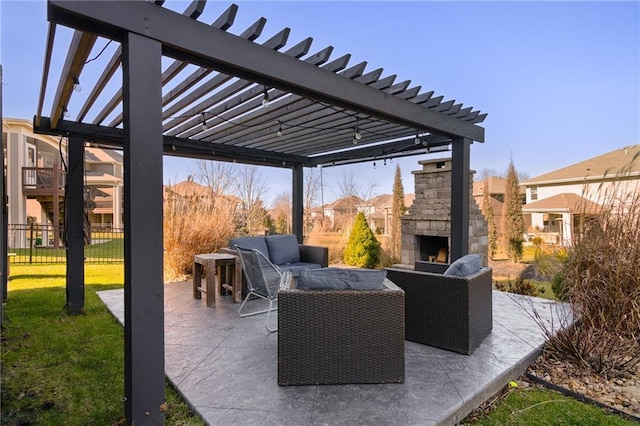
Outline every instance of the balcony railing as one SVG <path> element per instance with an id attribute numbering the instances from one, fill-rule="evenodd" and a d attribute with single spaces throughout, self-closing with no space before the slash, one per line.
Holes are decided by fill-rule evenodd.
<path id="1" fill-rule="evenodd" d="M 52 195 L 55 193 L 62 195 L 64 194 L 65 179 L 66 177 L 65 172 L 57 168 L 22 167 L 22 179 L 23 193 L 27 194 L 42 195 Z"/>

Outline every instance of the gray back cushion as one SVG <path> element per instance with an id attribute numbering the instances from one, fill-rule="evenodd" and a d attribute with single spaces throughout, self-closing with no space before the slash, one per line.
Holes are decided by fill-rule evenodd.
<path id="1" fill-rule="evenodd" d="M 482 254 L 468 254 L 453 262 L 442 275 L 463 277 L 473 275 L 480 271 L 482 267 Z"/>
<path id="2" fill-rule="evenodd" d="M 353 269 L 337 268 L 323 268 L 319 269 L 309 269 L 301 270 L 298 282 L 298 289 L 309 290 L 339 290 L 343 289 L 360 290 L 381 290 L 386 276 L 386 270 Z"/>
<path id="3" fill-rule="evenodd" d="M 240 237 L 231 239 L 229 244 L 230 248 L 235 249 L 237 245 L 242 248 L 251 249 L 256 249 L 263 253 L 269 259 L 269 252 L 265 241 L 265 237 L 261 236 L 248 236 L 246 237 Z"/>
<path id="4" fill-rule="evenodd" d="M 270 235 L 265 237 L 267 247 L 268 247 L 270 259 L 275 265 L 282 265 L 290 263 L 296 263 L 300 261 L 300 253 L 296 236 L 291 234 L 286 235 Z"/>

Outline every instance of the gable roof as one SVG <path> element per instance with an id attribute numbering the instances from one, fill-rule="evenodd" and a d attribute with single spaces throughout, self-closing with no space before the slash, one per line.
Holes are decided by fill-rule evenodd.
<path id="1" fill-rule="evenodd" d="M 612 179 L 621 175 L 635 175 L 640 176 L 640 144 L 620 148 L 610 152 L 542 175 L 525 181 L 520 185 L 529 186 L 536 184 L 545 184 L 560 183 L 576 181 Z"/>
<path id="2" fill-rule="evenodd" d="M 554 196 L 526 204 L 522 208 L 523 213 L 539 213 L 562 212 L 579 213 L 583 212 L 588 213 L 596 213 L 602 210 L 602 206 L 585 198 L 573 193 L 562 193 Z"/>

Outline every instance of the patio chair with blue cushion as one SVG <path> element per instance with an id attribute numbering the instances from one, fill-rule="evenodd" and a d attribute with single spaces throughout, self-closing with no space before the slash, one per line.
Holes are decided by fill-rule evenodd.
<path id="1" fill-rule="evenodd" d="M 277 327 L 270 327 L 270 322 L 271 312 L 277 309 L 278 290 L 282 281 L 290 279 L 289 274 L 285 274 L 275 265 L 259 250 L 240 247 L 236 245 L 236 250 L 242 266 L 242 270 L 247 284 L 247 294 L 238 311 L 240 317 L 245 317 L 260 314 L 267 313 L 266 327 L 269 332 L 273 332 L 277 331 Z M 258 298 L 268 301 L 269 305 L 267 309 L 262 309 L 245 311 L 248 300 Z"/>

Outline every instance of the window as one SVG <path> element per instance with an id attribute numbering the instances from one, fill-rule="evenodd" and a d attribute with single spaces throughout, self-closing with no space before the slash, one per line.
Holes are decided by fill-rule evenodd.
<path id="1" fill-rule="evenodd" d="M 530 198 L 533 202 L 534 201 L 538 199 L 538 190 L 537 186 L 534 186 L 530 188 Z"/>

